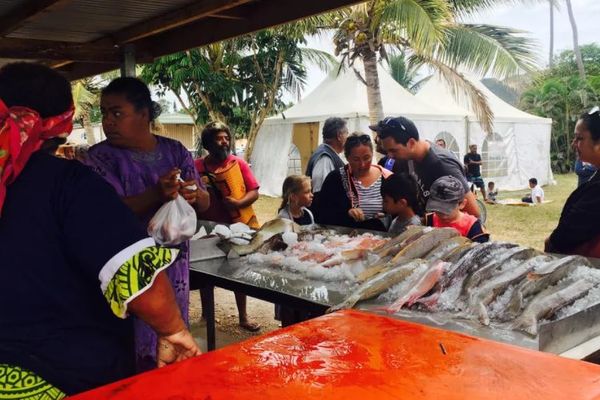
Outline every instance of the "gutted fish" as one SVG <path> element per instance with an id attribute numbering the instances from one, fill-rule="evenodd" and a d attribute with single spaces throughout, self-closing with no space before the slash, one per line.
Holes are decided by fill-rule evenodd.
<path id="1" fill-rule="evenodd" d="M 357 287 L 353 292 L 346 300 L 339 304 L 330 308 L 328 312 L 351 308 L 360 301 L 369 299 L 378 295 L 393 286 L 401 282 L 413 273 L 412 272 L 425 262 L 422 260 L 414 260 L 406 264 L 390 267 L 384 271 L 370 278 Z"/>
<path id="2" fill-rule="evenodd" d="M 424 234 L 413 242 L 408 245 L 401 250 L 394 256 L 393 261 L 398 261 L 402 259 L 411 259 L 423 257 L 428 253 L 442 241 L 459 235 L 458 231 L 453 228 L 436 228 Z"/>
<path id="3" fill-rule="evenodd" d="M 384 309 L 389 313 L 393 313 L 397 312 L 405 305 L 410 306 L 423 296 L 430 291 L 440 278 L 449 264 L 439 261 L 434 264 L 423 273 L 418 275 L 414 279 L 414 284 L 411 284 L 407 291 L 392 304 Z"/>

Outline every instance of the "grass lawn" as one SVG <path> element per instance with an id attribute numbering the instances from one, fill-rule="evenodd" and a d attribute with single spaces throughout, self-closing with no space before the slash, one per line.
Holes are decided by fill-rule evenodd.
<path id="1" fill-rule="evenodd" d="M 544 239 L 549 235 L 556 226 L 563 206 L 567 198 L 576 186 L 577 179 L 575 174 L 555 175 L 557 184 L 543 187 L 545 192 L 545 198 L 553 202 L 539 206 L 529 207 L 503 206 L 499 205 L 487 205 L 488 215 L 486 228 L 492 235 L 493 240 L 502 240 L 520 244 L 543 250 Z M 259 221 L 263 223 L 276 217 L 281 200 L 273 197 L 261 196 L 255 204 L 255 208 Z M 504 192 L 500 186 L 498 199 L 515 198 L 520 198 L 527 194 L 528 190 Z"/>

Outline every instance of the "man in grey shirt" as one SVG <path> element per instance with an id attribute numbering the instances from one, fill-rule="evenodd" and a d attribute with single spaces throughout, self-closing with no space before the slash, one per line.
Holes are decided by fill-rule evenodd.
<path id="1" fill-rule="evenodd" d="M 479 218 L 479 210 L 474 195 L 470 190 L 462 165 L 455 155 L 448 150 L 432 144 L 419 138 L 418 130 L 412 121 L 404 117 L 391 118 L 387 117 L 376 125 L 371 125 L 370 129 L 376 131 L 388 156 L 395 159 L 408 160 L 409 173 L 416 179 L 419 189 L 419 203 L 424 204 L 428 198 L 431 185 L 440 177 L 450 175 L 456 177 L 464 187 L 466 203 L 463 211 Z"/>
<path id="2" fill-rule="evenodd" d="M 322 131 L 323 143 L 315 151 L 310 158 L 307 166 L 306 175 L 311 177 L 312 190 L 315 195 L 320 191 L 323 183 L 328 174 L 335 169 L 343 167 L 345 165 L 338 154 L 343 151 L 345 142 L 348 135 L 347 123 L 343 118 L 332 117 L 327 119 L 324 123 Z"/>

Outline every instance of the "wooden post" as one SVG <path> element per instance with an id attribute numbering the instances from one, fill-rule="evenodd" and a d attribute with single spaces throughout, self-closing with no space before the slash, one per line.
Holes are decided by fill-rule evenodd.
<path id="1" fill-rule="evenodd" d="M 136 70 L 135 47 L 133 44 L 125 44 L 122 49 L 122 60 L 120 69 L 122 77 L 136 77 Z"/>

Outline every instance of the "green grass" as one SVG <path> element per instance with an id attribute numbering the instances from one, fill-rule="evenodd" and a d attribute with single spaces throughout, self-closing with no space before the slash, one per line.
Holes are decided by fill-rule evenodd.
<path id="1" fill-rule="evenodd" d="M 545 192 L 545 198 L 551 202 L 540 206 L 524 207 L 493 205 L 487 205 L 488 215 L 486 226 L 487 230 L 491 233 L 493 240 L 503 240 L 543 250 L 544 240 L 553 230 L 556 226 L 563 206 L 567 198 L 576 186 L 577 179 L 575 174 L 555 175 L 557 184 L 543 187 Z M 262 223 L 276 217 L 281 200 L 273 197 L 261 196 L 254 206 L 258 219 Z M 514 198 L 520 198 L 529 193 L 529 190 L 506 192 L 500 187 L 499 199 Z"/>

